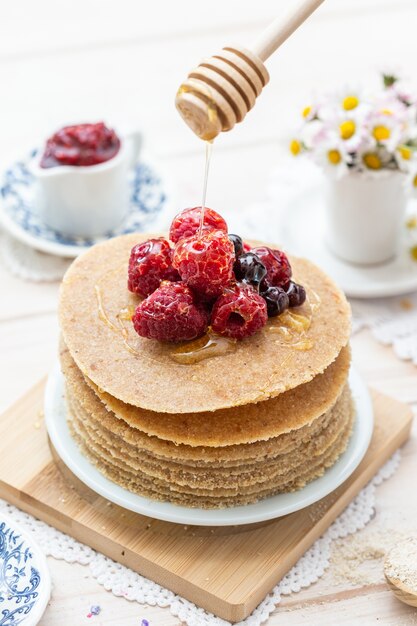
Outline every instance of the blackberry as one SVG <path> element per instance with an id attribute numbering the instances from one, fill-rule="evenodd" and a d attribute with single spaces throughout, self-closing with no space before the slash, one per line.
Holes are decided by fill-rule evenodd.
<path id="1" fill-rule="evenodd" d="M 305 302 L 306 298 L 306 292 L 304 287 L 292 281 L 291 280 L 286 288 L 286 292 L 288 297 L 290 307 L 296 307 L 301 306 Z"/>
<path id="2" fill-rule="evenodd" d="M 255 287 L 258 287 L 267 274 L 267 269 L 257 255 L 252 252 L 247 252 L 240 255 L 236 260 L 234 264 L 234 272 L 237 280 L 242 281 Z"/>
<path id="3" fill-rule="evenodd" d="M 261 293 L 262 297 L 265 299 L 267 307 L 268 316 L 273 317 L 277 316 L 284 312 L 289 306 L 289 297 L 286 291 L 282 287 L 269 286 L 266 290 Z"/>
<path id="4" fill-rule="evenodd" d="M 228 234 L 229 238 L 233 244 L 234 245 L 235 253 L 236 258 L 237 258 L 243 254 L 244 252 L 243 240 L 242 239 L 239 235 L 233 234 Z"/>

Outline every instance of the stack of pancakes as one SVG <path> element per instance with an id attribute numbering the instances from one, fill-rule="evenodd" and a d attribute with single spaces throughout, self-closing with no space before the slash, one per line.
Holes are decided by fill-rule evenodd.
<path id="1" fill-rule="evenodd" d="M 334 463 L 347 446 L 354 419 L 354 410 L 347 380 L 350 361 L 349 347 L 350 311 L 344 296 L 328 277 L 308 261 L 292 257 L 294 279 L 306 287 L 309 302 L 295 311 L 295 327 L 302 329 L 299 337 L 281 331 L 278 318 L 269 322 L 263 330 L 214 356 L 186 364 L 177 362 L 174 345 L 138 337 L 128 317 L 139 299 L 127 290 L 127 264 L 132 246 L 145 237 L 126 235 L 93 247 L 73 263 L 65 276 L 61 290 L 60 317 L 62 336 L 60 353 L 71 430 L 82 451 L 107 477 L 131 491 L 147 497 L 192 507 L 215 508 L 250 503 L 274 494 L 296 490 L 320 475 Z"/>

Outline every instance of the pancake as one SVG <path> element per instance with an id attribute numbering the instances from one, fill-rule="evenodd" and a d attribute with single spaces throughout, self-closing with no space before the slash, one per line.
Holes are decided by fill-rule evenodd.
<path id="1" fill-rule="evenodd" d="M 302 488 L 307 483 L 322 475 L 327 467 L 331 466 L 345 449 L 349 440 L 353 423 L 353 409 L 351 409 L 346 426 L 340 433 L 332 445 L 323 455 L 307 462 L 302 471 L 294 476 L 291 472 L 270 481 L 263 488 L 258 485 L 254 488 L 234 490 L 232 495 L 229 490 L 209 490 L 205 489 L 195 490 L 191 493 L 189 488 L 181 489 L 177 485 L 155 478 L 151 478 L 138 470 L 132 471 L 125 464 L 114 459 L 107 450 L 89 438 L 81 424 L 75 425 L 72 421 L 73 434 L 84 454 L 111 480 L 133 492 L 143 496 L 162 501 L 169 501 L 175 504 L 192 507 L 211 508 L 217 508 L 247 504 L 269 496 Z"/>
<path id="2" fill-rule="evenodd" d="M 69 397 L 68 402 L 72 419 L 78 432 L 82 430 L 88 439 L 111 455 L 117 465 L 121 464 L 132 471 L 140 471 L 151 477 L 169 481 L 172 484 L 192 488 L 192 492 L 203 487 L 212 489 L 227 488 L 239 489 L 267 481 L 290 472 L 299 473 L 301 467 L 326 453 L 332 446 L 351 418 L 351 398 L 350 391 L 347 386 L 331 412 L 331 419 L 329 424 L 295 448 L 271 459 L 264 460 L 260 459 L 256 465 L 240 463 L 227 467 L 199 466 L 195 467 L 154 457 L 139 448 L 127 447 L 125 443 L 94 422 L 90 422 L 75 400 Z"/>
<path id="3" fill-rule="evenodd" d="M 340 395 L 346 383 L 350 362 L 350 348 L 344 348 L 334 362 L 323 373 L 318 375 L 310 382 L 293 389 L 267 401 L 217 411 L 192 414 L 161 414 L 137 408 L 119 401 L 98 389 L 88 378 L 84 378 L 64 345 L 60 349 L 61 364 L 65 378 L 73 387 L 75 396 L 83 403 L 90 412 L 99 412 L 106 418 L 100 405 L 104 405 L 111 413 L 129 426 L 157 439 L 142 442 L 142 447 L 151 446 L 153 442 L 161 448 L 160 440 L 197 447 L 215 447 L 218 458 L 231 459 L 230 454 L 240 454 L 238 450 L 229 448 L 240 444 L 270 440 L 283 434 L 302 429 L 330 409 Z M 160 450 L 160 454 L 177 455 L 174 449 Z M 203 458 L 206 454 L 204 450 L 197 453 L 196 458 Z M 221 449 L 225 446 L 229 447 L 223 457 Z M 93 395 L 88 388 L 89 384 L 93 390 Z"/>
<path id="4" fill-rule="evenodd" d="M 127 290 L 127 267 L 130 250 L 134 244 L 151 236 L 134 234 L 115 238 L 95 246 L 76 259 L 65 275 L 61 288 L 60 301 L 60 322 L 64 340 L 75 362 L 86 378 L 96 385 L 98 391 L 129 405 L 156 413 L 183 414 L 207 413 L 223 409 L 262 402 L 309 382 L 329 368 L 348 341 L 350 329 L 350 309 L 343 294 L 324 273 L 307 260 L 290 257 L 295 280 L 305 286 L 310 302 L 316 303 L 309 324 L 302 335 L 302 346 L 286 343 L 281 334 L 270 331 L 276 322 L 269 321 L 266 328 L 255 335 L 235 344 L 235 349 L 217 357 L 205 359 L 191 365 L 184 365 L 173 360 L 173 345 L 139 337 L 122 313 L 138 304 L 138 298 Z M 306 306 L 297 312 L 307 318 Z M 222 445 L 218 439 L 210 445 Z M 199 445 L 196 437 L 194 445 Z"/>
<path id="5" fill-rule="evenodd" d="M 141 455 L 145 457 L 151 456 L 164 462 L 168 459 L 172 464 L 184 467 L 192 467 L 221 468 L 229 470 L 240 465 L 251 465 L 256 464 L 260 461 L 273 460 L 278 456 L 293 450 L 299 445 L 309 441 L 329 425 L 333 415 L 333 407 L 315 420 L 313 424 L 269 440 L 247 444 L 218 448 L 191 447 L 183 444 L 177 445 L 154 437 L 150 437 L 138 430 L 130 427 L 121 420 L 117 419 L 100 404 L 96 397 L 95 404 L 101 406 L 101 410 L 90 412 L 84 403 L 79 402 L 70 383 L 67 383 L 67 400 L 70 410 L 76 413 L 81 420 L 106 437 L 116 442 L 123 447 L 126 454 L 136 456 L 139 449 Z"/>

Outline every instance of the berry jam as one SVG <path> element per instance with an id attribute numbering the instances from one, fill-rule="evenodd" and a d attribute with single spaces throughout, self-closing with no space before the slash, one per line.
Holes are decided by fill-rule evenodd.
<path id="1" fill-rule="evenodd" d="M 89 166 L 99 164 L 108 161 L 116 155 L 120 148 L 120 141 L 114 130 L 107 128 L 103 122 L 82 124 L 64 127 L 48 139 L 40 164 L 43 169 L 65 165 L 78 166 Z"/>

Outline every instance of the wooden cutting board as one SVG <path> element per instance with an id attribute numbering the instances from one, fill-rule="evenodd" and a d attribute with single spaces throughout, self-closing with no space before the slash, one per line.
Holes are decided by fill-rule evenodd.
<path id="1" fill-rule="evenodd" d="M 232 527 L 189 527 L 155 520 L 130 512 L 110 503 L 79 482 L 59 460 L 49 446 L 42 416 L 44 381 L 33 388 L 1 417 L 0 496 L 59 529 L 226 620 L 236 622 L 247 617 L 266 595 L 331 523 L 398 447 L 408 439 L 413 415 L 406 405 L 372 391 L 376 420 L 375 429 L 370 447 L 363 461 L 351 477 L 333 493 L 310 507 L 282 518 L 260 524 Z"/>

